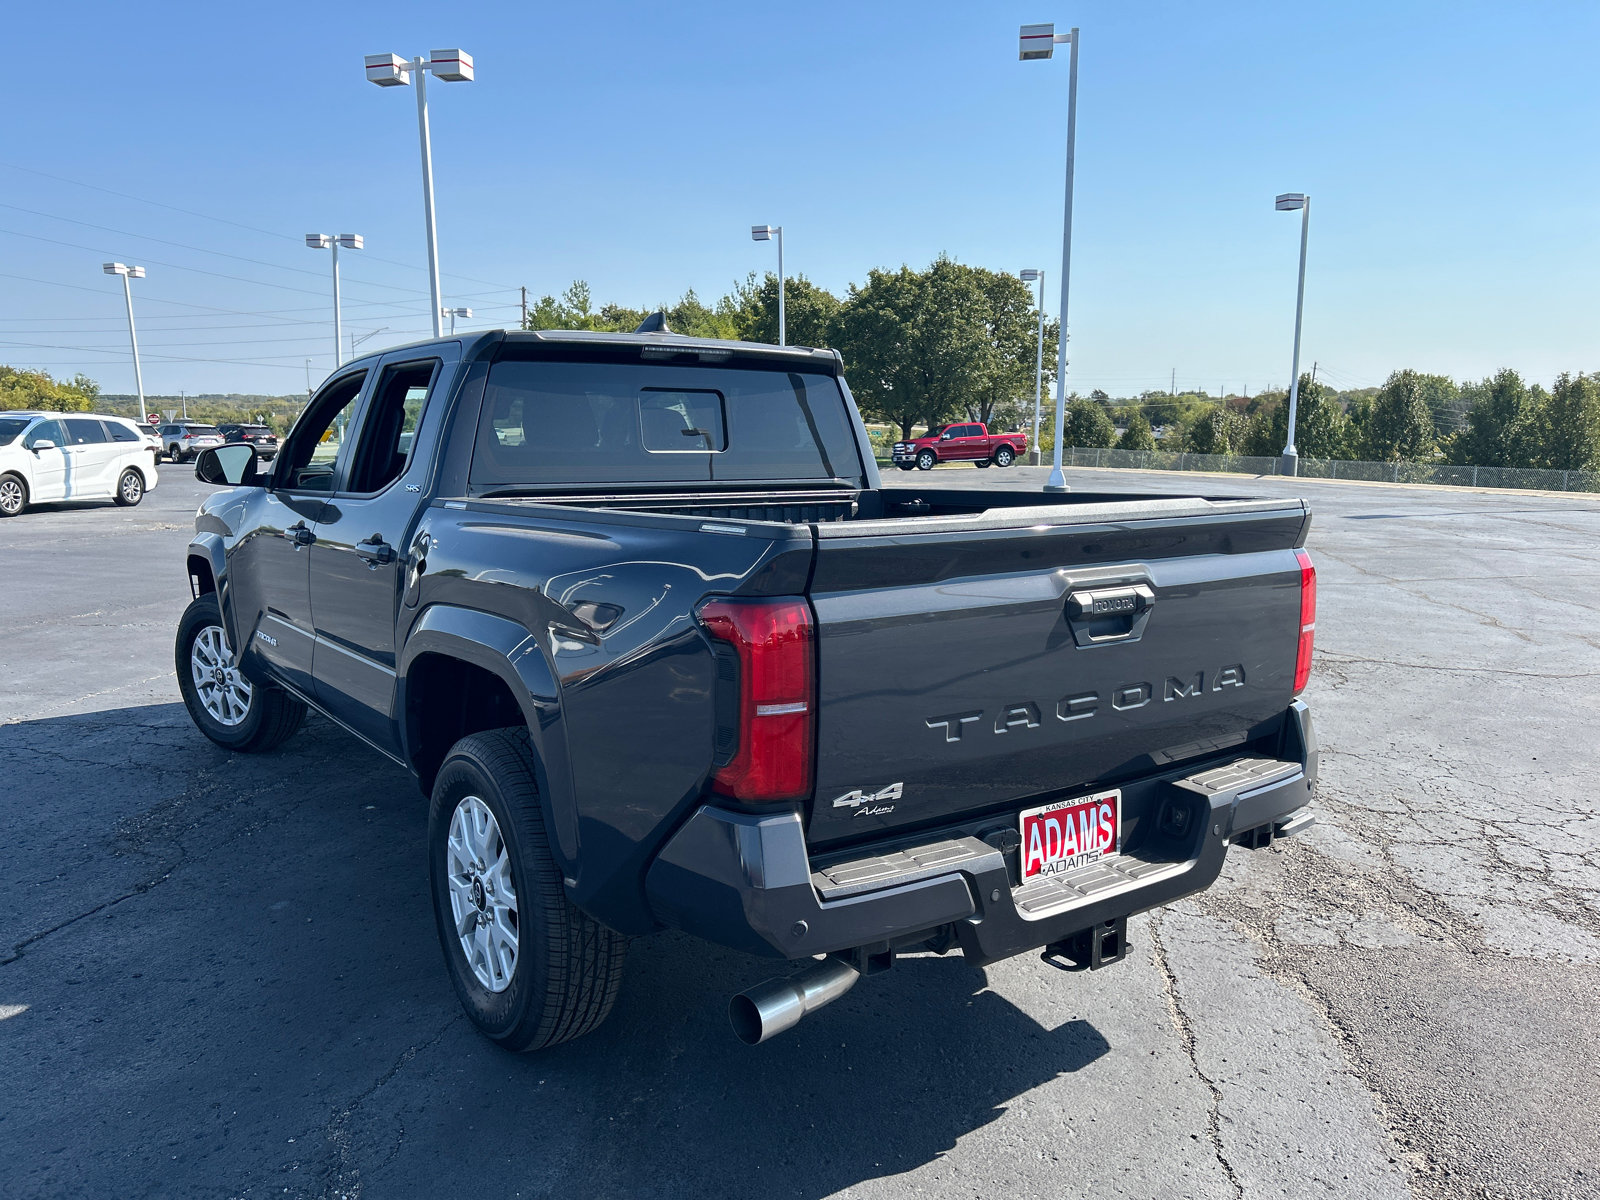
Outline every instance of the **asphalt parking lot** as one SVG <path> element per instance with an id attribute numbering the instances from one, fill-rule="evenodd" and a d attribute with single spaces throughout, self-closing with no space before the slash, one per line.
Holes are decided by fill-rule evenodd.
<path id="1" fill-rule="evenodd" d="M 171 634 L 189 596 L 181 562 L 201 484 L 172 465 L 139 508 L 52 506 L 0 524 L 8 618 L 0 661 L 0 814 L 0 1195 L 156 1197 L 714 1196 L 1561 1197 L 1600 1195 L 1600 802 L 1593 786 L 1600 712 L 1600 498 L 1128 472 L 1072 471 L 1078 489 L 1308 496 L 1316 513 L 1310 545 L 1321 575 L 1317 666 L 1308 694 L 1324 751 L 1319 826 L 1266 852 L 1236 851 L 1212 892 L 1133 924 L 1131 960 L 1094 975 L 1061 973 L 1030 955 L 976 971 L 954 957 L 914 956 L 767 1046 L 744 1048 L 726 1027 L 726 997 L 772 973 L 766 964 L 671 934 L 635 941 L 617 1010 L 597 1034 L 539 1055 L 510 1056 L 480 1039 L 460 1014 L 442 968 L 426 891 L 423 800 L 403 772 L 316 717 L 278 754 L 229 756 L 192 728 L 173 681 Z M 938 484 L 1038 486 L 1043 470 L 940 471 Z M 890 471 L 891 485 L 932 482 Z"/>

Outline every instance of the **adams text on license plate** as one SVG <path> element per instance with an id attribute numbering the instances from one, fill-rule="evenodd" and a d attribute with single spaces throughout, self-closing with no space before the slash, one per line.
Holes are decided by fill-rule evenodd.
<path id="1" fill-rule="evenodd" d="M 1117 854 L 1120 849 L 1120 788 L 1024 811 L 1019 814 L 1023 881 L 1068 871 Z"/>

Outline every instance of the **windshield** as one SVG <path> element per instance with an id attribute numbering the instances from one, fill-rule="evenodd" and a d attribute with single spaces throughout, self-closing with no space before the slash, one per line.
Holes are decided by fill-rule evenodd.
<path id="1" fill-rule="evenodd" d="M 34 418 L 0 416 L 0 446 L 8 445 L 18 437 Z"/>
<path id="2" fill-rule="evenodd" d="M 650 363 L 526 361 L 502 359 L 489 375 L 469 478 L 474 487 L 495 488 L 561 483 L 631 483 L 843 479 L 861 487 L 864 474 L 842 392 L 830 374 Z"/>

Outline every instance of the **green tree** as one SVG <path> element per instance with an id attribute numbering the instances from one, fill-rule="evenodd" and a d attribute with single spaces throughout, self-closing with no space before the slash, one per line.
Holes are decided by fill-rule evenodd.
<path id="1" fill-rule="evenodd" d="M 101 391 L 98 383 L 80 373 L 70 382 L 56 380 L 46 372 L 20 370 L 0 365 L 0 410 L 39 409 L 54 411 L 91 411 Z"/>
<path id="2" fill-rule="evenodd" d="M 1156 446 L 1150 423 L 1141 407 L 1134 406 L 1129 409 L 1127 416 L 1127 422 L 1123 432 L 1117 441 L 1116 448 L 1121 450 L 1140 451 L 1154 450 Z"/>
<path id="3" fill-rule="evenodd" d="M 1462 388 L 1473 393 L 1473 404 L 1467 414 L 1465 426 L 1451 440 L 1449 454 L 1453 462 L 1485 466 L 1530 467 L 1538 465 L 1544 446 L 1545 435 L 1542 409 L 1546 398 L 1542 388 L 1529 388 L 1516 371 L 1505 369 L 1475 388 Z"/>
<path id="4" fill-rule="evenodd" d="M 867 416 L 898 425 L 906 438 L 917 423 L 934 427 L 977 406 L 977 387 L 991 361 L 986 320 L 986 303 L 973 271 L 941 256 L 923 273 L 904 266 L 895 272 L 872 270 L 864 287 L 852 286 L 833 326 L 833 342 L 842 352 L 858 402 Z"/>
<path id="5" fill-rule="evenodd" d="M 1429 461 L 1436 454 L 1436 436 L 1429 405 L 1430 381 L 1441 377 L 1429 377 L 1407 369 L 1393 372 L 1373 399 L 1370 410 L 1363 409 L 1359 452 L 1365 461 Z"/>
<path id="6" fill-rule="evenodd" d="M 1600 378 L 1563 373 L 1556 380 L 1543 412 L 1542 431 L 1542 464 L 1550 469 L 1600 471 Z"/>
<path id="7" fill-rule="evenodd" d="M 830 346 L 831 327 L 842 305 L 839 298 L 800 275 L 784 280 L 785 332 L 789 345 L 823 348 Z M 760 279 L 752 272 L 743 283 L 738 283 L 726 303 L 727 310 L 736 317 L 738 330 L 735 336 L 743 340 L 778 344 L 777 277 L 771 272 Z"/>
<path id="8" fill-rule="evenodd" d="M 1247 430 L 1247 421 L 1242 414 L 1231 411 L 1224 405 L 1216 405 L 1203 412 L 1184 430 L 1181 448 L 1190 452 L 1221 455 L 1236 454 L 1242 448 Z"/>
<path id="9" fill-rule="evenodd" d="M 1101 405 L 1089 399 L 1071 398 L 1066 405 L 1064 426 L 1066 431 L 1065 445 L 1087 448 L 1111 448 L 1117 441 L 1116 428 Z"/>
<path id="10" fill-rule="evenodd" d="M 1241 450 L 1244 455 L 1256 457 L 1275 457 L 1282 453 L 1287 426 L 1287 399 L 1279 403 L 1269 403 L 1270 397 L 1257 397 L 1255 410 L 1249 414 Z"/>
<path id="11" fill-rule="evenodd" d="M 1033 302 L 1033 291 L 1014 274 L 971 268 L 959 268 L 972 272 L 972 280 L 983 299 L 982 317 L 987 341 L 982 373 L 974 381 L 974 397 L 967 416 L 989 424 L 1015 421 L 1024 411 L 1031 421 L 1038 342 L 1038 311 Z M 1045 327 L 1046 346 L 1053 346 L 1060 324 L 1051 320 Z M 1047 362 L 1042 373 L 1046 386 L 1054 377 L 1054 362 Z"/>

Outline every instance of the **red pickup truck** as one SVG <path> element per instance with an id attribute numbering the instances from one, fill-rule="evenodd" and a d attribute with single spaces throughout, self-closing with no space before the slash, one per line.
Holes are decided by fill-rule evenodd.
<path id="1" fill-rule="evenodd" d="M 976 421 L 949 424 L 915 439 L 894 443 L 892 450 L 893 463 L 903 470 L 930 470 L 939 462 L 972 461 L 979 467 L 986 468 L 992 464 L 1007 468 L 1027 450 L 1027 438 L 1025 433 L 990 433 L 985 424 Z"/>

